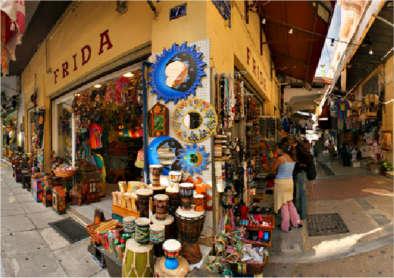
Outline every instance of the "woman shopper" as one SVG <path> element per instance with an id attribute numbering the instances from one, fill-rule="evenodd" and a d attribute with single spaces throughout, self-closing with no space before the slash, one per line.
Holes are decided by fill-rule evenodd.
<path id="1" fill-rule="evenodd" d="M 274 207 L 275 213 L 279 213 L 278 212 L 280 208 L 281 214 L 281 227 L 282 231 L 288 232 L 290 228 L 290 224 L 294 227 L 302 227 L 299 216 L 293 202 L 293 192 L 294 188 L 293 179 L 293 171 L 295 166 L 295 162 L 291 156 L 291 146 L 288 141 L 288 138 L 283 138 L 278 145 L 277 150 L 279 156 L 273 165 L 273 172 L 276 173 L 275 183 L 274 190 Z"/>

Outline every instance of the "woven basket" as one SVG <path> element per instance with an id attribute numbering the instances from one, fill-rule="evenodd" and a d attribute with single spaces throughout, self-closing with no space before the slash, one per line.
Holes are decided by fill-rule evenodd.
<path id="1" fill-rule="evenodd" d="M 67 169 L 57 168 L 53 170 L 53 174 L 54 173 L 56 177 L 65 178 L 69 178 L 75 175 L 77 169 Z"/>
<path id="2" fill-rule="evenodd" d="M 252 276 L 260 274 L 263 272 L 265 266 L 268 262 L 268 257 L 265 257 L 264 261 L 262 262 L 254 261 L 235 263 L 231 264 L 231 270 L 238 276 Z"/>

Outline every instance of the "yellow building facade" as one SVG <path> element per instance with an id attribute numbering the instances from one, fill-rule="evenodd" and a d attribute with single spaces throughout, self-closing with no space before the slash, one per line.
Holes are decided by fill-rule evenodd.
<path id="1" fill-rule="evenodd" d="M 225 20 L 211 1 L 191 1 L 186 3 L 186 15 L 171 20 L 169 14 L 173 8 L 185 2 L 165 1 L 154 4 L 156 11 L 154 13 L 146 2 L 127 2 L 127 10 L 123 13 L 117 12 L 117 2 L 95 2 L 86 1 L 72 3 L 39 47 L 22 74 L 21 84 L 25 107 L 25 130 L 28 130 L 29 114 L 34 105 L 30 98 L 33 93 L 37 92 L 37 108 L 45 108 L 46 113 L 44 129 L 44 162 L 49 161 L 52 149 L 51 126 L 51 100 L 83 85 L 126 63 L 148 59 L 149 55 L 154 55 L 169 47 L 174 43 L 190 42 L 209 40 L 210 69 L 213 73 L 233 75 L 235 67 L 243 72 L 244 76 L 264 100 L 264 114 L 279 117 L 279 86 L 267 44 L 260 48 L 261 41 L 265 41 L 264 33 L 260 36 L 260 23 L 258 15 L 249 11 L 249 20 L 246 24 L 243 1 L 235 1 L 231 3 L 231 20 Z M 26 151 L 30 150 L 29 132 L 25 132 Z M 48 163 L 44 163 L 46 169 L 50 168 Z"/>

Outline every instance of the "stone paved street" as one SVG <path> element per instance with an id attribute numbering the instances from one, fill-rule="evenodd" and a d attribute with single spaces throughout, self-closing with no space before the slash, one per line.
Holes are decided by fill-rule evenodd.
<path id="1" fill-rule="evenodd" d="M 28 276 L 32 277 L 75 276 L 85 276 L 108 277 L 107 271 L 100 268 L 87 251 L 87 247 L 89 243 L 89 238 L 73 244 L 72 245 L 47 224 L 64 218 L 68 215 L 59 215 L 50 208 L 46 208 L 40 203 L 35 202 L 31 193 L 21 188 L 21 184 L 17 184 L 12 176 L 11 168 L 3 162 L 1 162 L 1 270 L 1 276 Z"/>
<path id="2" fill-rule="evenodd" d="M 282 252 L 274 253 L 270 262 L 264 272 L 265 276 L 355 276 L 383 276 L 394 277 L 393 260 L 393 205 L 394 197 L 392 180 L 382 176 L 372 175 L 365 169 L 345 168 L 333 161 L 329 167 L 334 175 L 327 175 L 319 169 L 319 175 L 313 186 L 309 184 L 310 193 L 309 195 L 308 214 L 338 213 L 350 231 L 347 233 L 323 236 L 309 236 L 305 226 L 301 231 L 294 230 L 289 233 L 278 236 L 282 241 Z M 292 250 L 288 247 L 301 238 L 303 250 Z"/>

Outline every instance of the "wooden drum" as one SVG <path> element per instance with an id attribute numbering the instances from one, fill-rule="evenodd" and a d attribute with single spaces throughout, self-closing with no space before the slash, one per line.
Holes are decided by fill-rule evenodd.
<path id="1" fill-rule="evenodd" d="M 180 183 L 182 179 L 182 172 L 180 171 L 169 171 L 169 181 L 172 183 Z"/>
<path id="2" fill-rule="evenodd" d="M 156 215 L 153 215 L 150 220 L 151 220 L 152 224 L 156 224 L 161 225 L 165 227 L 165 239 L 175 238 L 177 237 L 176 226 L 174 222 L 174 217 L 171 215 L 167 215 L 166 219 L 162 220 L 158 220 L 156 217 Z"/>
<path id="3" fill-rule="evenodd" d="M 158 220 L 163 220 L 167 217 L 168 213 L 168 209 L 169 197 L 165 194 L 158 194 L 154 196 L 155 215 Z"/>
<path id="4" fill-rule="evenodd" d="M 148 218 L 142 217 L 141 218 L 137 218 L 135 221 L 135 240 L 140 244 L 145 244 L 149 242 L 150 238 L 150 221 Z"/>
<path id="5" fill-rule="evenodd" d="M 139 189 L 136 191 L 137 199 L 137 208 L 139 212 L 140 217 L 145 217 L 149 218 L 150 197 L 152 196 L 153 192 L 152 190 L 147 188 L 142 188 L 144 189 Z"/>
<path id="6" fill-rule="evenodd" d="M 186 210 L 191 209 L 192 202 L 193 198 L 194 184 L 190 183 L 181 183 L 179 186 L 179 192 L 181 207 Z"/>
<path id="7" fill-rule="evenodd" d="M 129 239 L 126 243 L 125 253 L 123 258 L 122 271 L 122 277 L 152 277 L 153 273 L 153 266 L 154 262 L 153 251 L 153 245 L 149 244 L 145 245 L 141 245 L 137 243 L 134 239 Z"/>
<path id="8" fill-rule="evenodd" d="M 179 201 L 180 203 L 179 196 L 179 187 L 177 186 L 166 187 L 166 193 L 169 197 L 168 209 L 168 213 L 174 216 L 175 214 L 176 209 L 179 207 Z"/>
<path id="9" fill-rule="evenodd" d="M 195 194 L 193 198 L 194 206 L 195 211 L 201 211 L 199 212 L 206 210 L 204 209 L 205 205 L 204 200 L 204 195 L 202 194 Z"/>
<path id="10" fill-rule="evenodd" d="M 150 165 L 151 174 L 152 186 L 155 187 L 155 186 L 160 187 L 160 177 L 162 170 L 163 166 L 159 164 L 155 165 Z"/>
<path id="11" fill-rule="evenodd" d="M 154 253 L 156 257 L 160 257 L 163 256 L 162 242 L 163 243 L 165 239 L 165 226 L 158 224 L 153 224 L 151 225 L 150 226 L 150 241 L 153 245 L 154 243 Z"/>
<path id="12" fill-rule="evenodd" d="M 200 261 L 202 257 L 201 251 L 199 246 L 197 243 L 203 228 L 205 217 L 204 211 L 187 210 L 181 209 L 183 208 L 178 208 L 176 212 L 176 221 L 179 234 L 181 240 L 183 245 L 182 249 L 182 253 L 189 263 L 194 264 Z"/>

